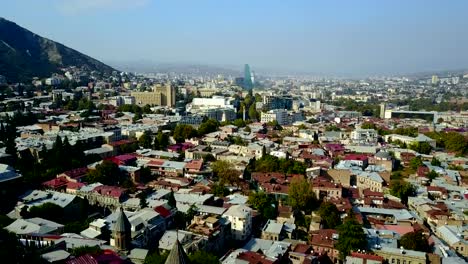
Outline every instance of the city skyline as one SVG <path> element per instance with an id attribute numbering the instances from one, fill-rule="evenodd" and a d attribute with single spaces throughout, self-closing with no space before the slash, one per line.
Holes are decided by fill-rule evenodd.
<path id="1" fill-rule="evenodd" d="M 147 61 L 156 64 L 162 63 L 216 65 L 241 65 L 248 63 L 257 69 L 310 73 L 328 75 L 358 76 L 403 74 L 419 72 L 468 69 L 468 55 L 462 51 L 468 43 L 468 37 L 462 32 L 468 25 L 468 21 L 462 17 L 468 5 L 465 1 L 451 1 L 447 3 L 436 1 L 412 1 L 408 3 L 401 1 L 383 2 L 364 1 L 357 3 L 346 3 L 334 1 L 322 1 L 311 3 L 302 0 L 286 4 L 280 1 L 239 1 L 235 3 L 219 3 L 212 1 L 191 2 L 177 1 L 163 2 L 147 0 L 130 1 L 124 0 L 71 1 L 55 0 L 37 1 L 26 0 L 6 3 L 0 15 L 43 36 L 64 44 L 107 63 Z"/>

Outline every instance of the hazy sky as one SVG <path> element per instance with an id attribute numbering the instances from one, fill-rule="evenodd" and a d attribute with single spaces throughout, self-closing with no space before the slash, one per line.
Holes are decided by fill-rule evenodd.
<path id="1" fill-rule="evenodd" d="M 41 35 L 62 43 L 103 61 L 121 61 L 148 60 L 158 62 L 183 62 L 220 65 L 238 65 L 241 70 L 244 63 L 248 63 L 254 68 L 273 68 L 332 74 L 375 74 L 468 68 L 468 0 L 368 0 L 341 0 L 176 0 L 1 0 L 0 15 Z"/>

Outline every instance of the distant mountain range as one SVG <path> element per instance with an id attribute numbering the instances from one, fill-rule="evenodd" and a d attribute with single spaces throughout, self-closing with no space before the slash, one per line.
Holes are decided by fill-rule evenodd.
<path id="1" fill-rule="evenodd" d="M 9 82 L 23 82 L 28 81 L 33 77 L 47 77 L 54 73 L 59 72 L 60 68 L 69 66 L 84 67 L 90 70 L 95 70 L 104 73 L 109 73 L 113 71 L 113 68 L 99 61 L 61 44 L 38 35 L 10 21 L 0 17 L 0 74 L 6 77 Z"/>

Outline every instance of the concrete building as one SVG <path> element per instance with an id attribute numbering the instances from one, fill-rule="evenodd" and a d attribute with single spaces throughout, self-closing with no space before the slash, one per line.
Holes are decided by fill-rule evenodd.
<path id="1" fill-rule="evenodd" d="M 136 104 L 141 106 L 148 105 L 153 105 L 162 106 L 175 107 L 176 88 L 170 84 L 167 84 L 163 86 L 161 85 L 157 85 L 152 87 L 152 91 L 148 92 L 132 92 L 131 95 L 135 98 Z"/>
<path id="2" fill-rule="evenodd" d="M 389 263 L 398 263 L 402 264 L 404 263 L 419 264 L 423 264 L 427 263 L 426 260 L 426 253 L 424 252 L 409 250 L 405 249 L 401 249 L 386 247 L 382 247 L 381 249 L 375 250 L 375 254 L 382 257 Z"/>
<path id="3" fill-rule="evenodd" d="M 242 241 L 248 239 L 252 232 L 252 209 L 244 205 L 240 204 L 241 205 L 233 205 L 223 214 L 223 218 L 225 218 L 231 222 L 231 231 L 233 239 Z"/>

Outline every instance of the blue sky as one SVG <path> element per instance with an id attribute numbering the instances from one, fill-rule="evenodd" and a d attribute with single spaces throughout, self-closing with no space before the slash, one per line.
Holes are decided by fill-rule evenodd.
<path id="1" fill-rule="evenodd" d="M 0 15 L 25 27 L 36 33 L 64 44 L 105 62 L 116 61 L 135 61 L 142 60 L 167 63 L 194 63 L 218 65 L 239 65 L 240 70 L 245 62 L 253 67 L 330 74 L 372 74 L 401 73 L 468 68 L 468 19 L 466 13 L 468 9 L 468 1 L 462 0 L 439 1 L 425 0 L 371 0 L 365 1 L 333 0 L 110 0 L 16 0 L 2 1 Z"/>

